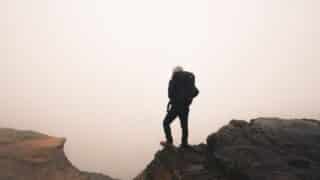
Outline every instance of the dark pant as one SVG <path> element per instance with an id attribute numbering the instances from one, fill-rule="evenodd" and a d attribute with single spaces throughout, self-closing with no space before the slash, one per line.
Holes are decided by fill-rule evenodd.
<path id="1" fill-rule="evenodd" d="M 184 144 L 188 144 L 188 123 L 189 107 L 181 107 L 173 105 L 168 112 L 163 122 L 163 126 L 167 142 L 169 143 L 173 143 L 173 139 L 172 137 L 170 125 L 177 116 L 179 117 L 181 125 L 182 131 L 182 139 L 181 143 Z"/>

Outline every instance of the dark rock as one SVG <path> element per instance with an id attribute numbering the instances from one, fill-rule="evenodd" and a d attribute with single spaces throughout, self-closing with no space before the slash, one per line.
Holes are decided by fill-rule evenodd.
<path id="1" fill-rule="evenodd" d="M 213 177 L 208 170 L 206 166 L 207 161 L 207 157 L 206 153 L 207 153 L 206 145 L 202 144 L 203 145 L 193 146 L 187 149 L 179 148 L 165 148 L 162 150 L 157 152 L 154 159 L 141 174 L 133 180 L 182 180 L 180 179 L 189 180 L 208 180 L 213 178 Z"/>
<path id="2" fill-rule="evenodd" d="M 186 180 L 268 180 L 320 180 L 320 125 L 319 121 L 310 119 L 291 119 L 291 120 L 275 118 L 257 118 L 248 122 L 241 120 L 233 120 L 227 125 L 221 128 L 219 131 L 208 136 L 207 140 L 207 144 L 202 144 L 197 146 L 193 146 L 193 150 L 183 151 L 178 148 L 169 150 L 165 149 L 158 152 L 154 159 L 149 165 L 135 180 L 171 180 L 175 179 Z"/>
<path id="3" fill-rule="evenodd" d="M 320 148 L 318 144 L 320 136 L 320 129 L 319 122 L 315 120 L 299 119 L 286 120 L 275 118 L 260 118 L 252 120 L 250 123 L 236 123 L 232 123 L 222 128 L 216 133 L 208 137 L 208 143 L 211 153 L 226 172 L 230 174 L 241 174 L 249 179 L 292 179 L 320 179 L 320 163 L 319 158 Z"/>

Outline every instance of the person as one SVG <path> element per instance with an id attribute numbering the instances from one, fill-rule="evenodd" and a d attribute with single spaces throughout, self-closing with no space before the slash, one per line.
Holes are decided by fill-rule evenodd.
<path id="1" fill-rule="evenodd" d="M 172 76 L 169 82 L 168 92 L 169 102 L 167 106 L 167 113 L 163 121 L 163 127 L 166 139 L 163 143 L 166 145 L 173 145 L 173 140 L 171 132 L 170 124 L 178 117 L 179 117 L 182 130 L 182 134 L 181 147 L 190 147 L 188 143 L 188 125 L 189 107 L 195 97 L 199 94 L 199 90 L 195 87 L 195 78 L 194 74 L 190 72 L 184 71 L 183 67 L 179 66 L 174 68 Z"/>

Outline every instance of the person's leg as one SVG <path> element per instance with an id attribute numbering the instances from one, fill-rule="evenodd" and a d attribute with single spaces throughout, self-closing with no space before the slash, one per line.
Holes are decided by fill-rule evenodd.
<path id="1" fill-rule="evenodd" d="M 173 138 L 172 138 L 170 125 L 172 122 L 177 116 L 178 115 L 176 110 L 173 108 L 171 108 L 167 114 L 163 122 L 163 126 L 165 135 L 166 137 L 166 141 L 167 143 L 171 143 L 172 145 L 173 141 Z"/>
<path id="2" fill-rule="evenodd" d="M 186 109 L 182 109 L 179 113 L 179 115 L 182 131 L 182 137 L 181 144 L 184 145 L 188 145 L 188 120 L 189 112 L 189 108 L 184 108 Z"/>

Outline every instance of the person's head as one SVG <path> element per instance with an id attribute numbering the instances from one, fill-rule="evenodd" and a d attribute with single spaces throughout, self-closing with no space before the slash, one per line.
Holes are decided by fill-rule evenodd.
<path id="1" fill-rule="evenodd" d="M 185 71 L 184 70 L 182 66 L 176 66 L 173 70 L 172 77 L 171 77 L 173 80 L 173 76 L 174 77 L 176 73 L 181 72 Z"/>
<path id="2" fill-rule="evenodd" d="M 181 66 L 176 66 L 173 70 L 173 75 L 175 73 L 184 71 L 183 67 Z"/>

